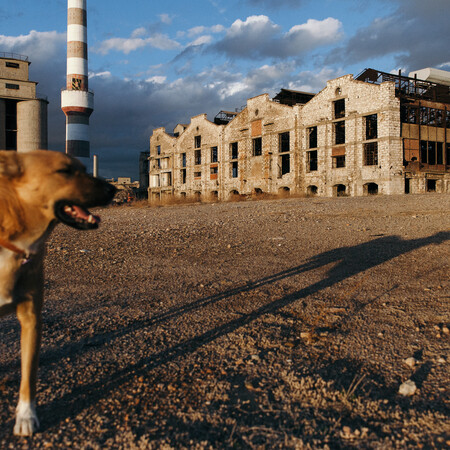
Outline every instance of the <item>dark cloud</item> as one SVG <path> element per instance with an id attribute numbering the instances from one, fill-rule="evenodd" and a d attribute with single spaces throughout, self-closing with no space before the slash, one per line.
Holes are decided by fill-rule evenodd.
<path id="1" fill-rule="evenodd" d="M 398 66 L 411 70 L 443 64 L 449 61 L 448 43 L 450 39 L 450 29 L 446 12 L 449 6 L 448 0 L 429 0 L 425 2 L 418 0 L 398 0 L 398 8 L 394 13 L 375 20 L 366 27 L 360 28 L 347 42 L 344 46 L 334 49 L 324 60 L 325 64 L 352 64 L 392 54 Z"/>

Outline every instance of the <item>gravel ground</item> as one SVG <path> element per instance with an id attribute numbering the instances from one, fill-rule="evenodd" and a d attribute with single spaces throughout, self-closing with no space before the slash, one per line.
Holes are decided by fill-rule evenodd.
<path id="1" fill-rule="evenodd" d="M 38 386 L 38 411 L 42 429 L 33 438 L 19 438 L 11 435 L 19 381 L 19 329 L 14 316 L 0 320 L 0 448 L 164 449 L 243 448 L 377 448 L 448 448 L 450 444 L 449 398 L 449 287 L 450 195 L 431 194 L 390 197 L 289 199 L 159 207 L 120 207 L 98 210 L 103 220 L 100 231 L 80 232 L 59 225 L 48 244 L 44 330 Z M 410 397 L 399 393 L 400 386 L 409 379 L 417 389 Z"/>

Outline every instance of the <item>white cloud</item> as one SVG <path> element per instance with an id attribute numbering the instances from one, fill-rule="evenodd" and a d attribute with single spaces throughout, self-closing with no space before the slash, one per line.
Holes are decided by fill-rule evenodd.
<path id="1" fill-rule="evenodd" d="M 200 34 L 205 34 L 212 33 L 216 34 L 225 31 L 225 27 L 222 25 L 218 24 L 210 27 L 201 26 L 197 26 L 192 28 L 188 30 L 187 34 L 189 37 L 193 37 Z"/>
<path id="2" fill-rule="evenodd" d="M 170 14 L 163 13 L 165 14 L 160 14 L 159 17 L 162 23 L 170 25 L 172 22 L 172 16 L 168 15 Z"/>
<path id="3" fill-rule="evenodd" d="M 94 51 L 105 55 L 112 51 L 118 51 L 126 54 L 144 47 L 152 47 L 161 50 L 172 50 L 180 48 L 180 44 L 177 42 L 162 34 L 156 34 L 147 38 L 136 37 L 126 38 L 111 38 L 102 42 Z M 140 32 L 141 28 L 134 31 Z"/>
<path id="4" fill-rule="evenodd" d="M 162 84 L 166 82 L 167 81 L 167 77 L 165 76 L 154 76 L 152 77 L 147 79 L 146 82 L 158 84 Z"/>
<path id="5" fill-rule="evenodd" d="M 209 35 L 205 35 L 199 37 L 195 40 L 189 44 L 190 46 L 203 45 L 208 44 L 212 42 L 212 37 Z"/>
<path id="6" fill-rule="evenodd" d="M 0 47 L 3 51 L 23 54 L 29 56 L 32 61 L 37 62 L 51 58 L 55 53 L 60 52 L 64 45 L 65 50 L 66 38 L 66 34 L 54 31 L 46 32 L 39 32 L 32 29 L 27 35 L 11 36 L 0 35 Z"/>
<path id="7" fill-rule="evenodd" d="M 312 19 L 303 24 L 296 25 L 285 33 L 281 33 L 281 27 L 273 22 L 265 15 L 249 16 L 245 21 L 238 19 L 231 26 L 222 40 L 215 44 L 212 48 L 229 56 L 233 57 L 262 59 L 269 57 L 281 59 L 298 56 L 302 53 L 337 42 L 342 36 L 342 24 L 339 20 L 330 17 L 321 21 Z"/>

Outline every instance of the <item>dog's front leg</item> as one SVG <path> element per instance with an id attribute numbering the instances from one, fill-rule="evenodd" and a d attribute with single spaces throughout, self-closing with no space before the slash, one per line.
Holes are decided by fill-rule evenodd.
<path id="1" fill-rule="evenodd" d="M 36 413 L 35 405 L 38 362 L 42 328 L 41 311 L 41 301 L 38 302 L 29 300 L 18 305 L 16 310 L 21 326 L 21 380 L 19 397 L 19 401 L 16 411 L 16 421 L 14 429 L 14 434 L 24 436 L 32 435 L 40 425 Z"/>

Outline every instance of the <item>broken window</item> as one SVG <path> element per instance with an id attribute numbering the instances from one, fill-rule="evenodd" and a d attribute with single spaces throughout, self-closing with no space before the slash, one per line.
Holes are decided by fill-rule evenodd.
<path id="1" fill-rule="evenodd" d="M 258 137 L 253 139 L 253 156 L 258 156 L 262 155 L 262 137 Z"/>
<path id="2" fill-rule="evenodd" d="M 216 166 L 210 168 L 210 179 L 213 180 L 217 179 L 218 177 L 218 167 Z"/>
<path id="3" fill-rule="evenodd" d="M 233 178 L 237 178 L 238 176 L 238 162 L 236 161 L 231 163 L 231 177 Z"/>
<path id="4" fill-rule="evenodd" d="M 157 155 L 160 155 L 161 153 L 161 147 L 159 144 L 157 147 Z"/>
<path id="5" fill-rule="evenodd" d="M 289 132 L 285 132 L 280 134 L 279 135 L 279 153 L 289 152 L 290 150 L 290 134 Z"/>
<path id="6" fill-rule="evenodd" d="M 186 169 L 181 169 L 180 173 L 181 183 L 182 184 L 186 184 Z"/>
<path id="7" fill-rule="evenodd" d="M 337 145 L 344 144 L 345 142 L 345 121 L 338 121 L 340 122 L 335 122 L 334 126 L 335 132 L 335 144 Z"/>
<path id="8" fill-rule="evenodd" d="M 181 167 L 186 167 L 186 153 L 181 153 Z"/>
<path id="9" fill-rule="evenodd" d="M 195 150 L 194 153 L 194 164 L 196 165 L 200 165 L 201 163 L 201 150 Z"/>
<path id="10" fill-rule="evenodd" d="M 420 154 L 421 162 L 426 164 L 433 165 L 440 165 L 444 163 L 444 147 L 442 142 L 426 141 L 420 141 Z"/>
<path id="11" fill-rule="evenodd" d="M 366 127 L 366 140 L 375 139 L 377 139 L 378 135 L 377 130 L 377 114 L 373 114 L 365 117 Z"/>
<path id="12" fill-rule="evenodd" d="M 313 150 L 315 151 L 308 151 L 307 154 L 307 171 L 309 172 L 318 170 L 318 155 L 317 150 Z"/>
<path id="13" fill-rule="evenodd" d="M 201 146 L 201 136 L 199 135 L 200 136 L 195 136 L 194 139 L 194 148 L 200 148 Z"/>
<path id="14" fill-rule="evenodd" d="M 201 179 L 201 171 L 196 171 L 198 172 L 194 172 L 194 179 Z"/>
<path id="15" fill-rule="evenodd" d="M 407 105 L 402 105 L 401 110 L 401 122 L 404 123 L 417 124 L 418 122 L 419 111 L 417 106 Z"/>
<path id="16" fill-rule="evenodd" d="M 335 101 L 334 104 L 334 119 L 337 119 L 345 117 L 345 99 L 340 99 L 342 100 Z"/>
<path id="17" fill-rule="evenodd" d="M 378 144 L 377 142 L 374 142 L 370 143 L 364 144 L 364 165 L 372 166 L 374 165 L 378 165 Z"/>
<path id="18" fill-rule="evenodd" d="M 280 156 L 280 160 L 279 164 L 280 174 L 281 177 L 286 174 L 290 172 L 290 156 L 289 154 L 285 154 Z"/>
<path id="19" fill-rule="evenodd" d="M 308 148 L 317 148 L 317 126 L 315 126 L 307 129 L 308 131 Z"/>
<path id="20" fill-rule="evenodd" d="M 332 167 L 335 168 L 344 168 L 345 166 L 345 155 L 342 155 L 338 156 L 333 156 L 332 159 Z"/>
<path id="21" fill-rule="evenodd" d="M 230 157 L 233 161 L 233 159 L 238 159 L 238 142 L 234 142 L 230 144 Z"/>
<path id="22" fill-rule="evenodd" d="M 214 146 L 216 147 L 211 147 L 211 163 L 215 163 L 218 162 L 218 147 Z"/>

